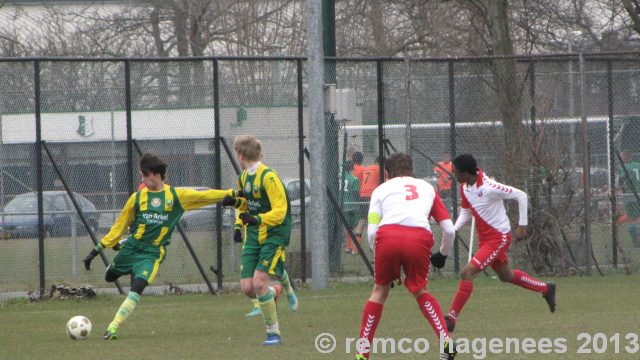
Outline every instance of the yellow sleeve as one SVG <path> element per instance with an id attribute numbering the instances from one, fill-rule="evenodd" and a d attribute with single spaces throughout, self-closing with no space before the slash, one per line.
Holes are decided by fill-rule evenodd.
<path id="1" fill-rule="evenodd" d="M 286 193 L 283 184 L 274 172 L 269 172 L 264 176 L 263 186 L 266 192 L 271 205 L 271 209 L 269 212 L 259 215 L 262 224 L 269 226 L 274 226 L 282 224 L 288 210 L 286 198 Z"/>
<path id="2" fill-rule="evenodd" d="M 130 196 L 130 197 L 108 233 L 100 240 L 101 244 L 105 247 L 111 248 L 117 244 L 126 234 L 129 228 L 135 219 L 135 204 L 136 192 Z"/>
<path id="3" fill-rule="evenodd" d="M 226 195 L 237 196 L 237 191 L 233 189 L 225 190 L 210 189 L 208 190 L 198 190 L 183 188 L 175 188 L 175 190 L 181 205 L 185 211 L 192 210 L 204 206 L 216 203 L 222 200 Z"/>
<path id="4" fill-rule="evenodd" d="M 247 203 L 245 198 L 240 198 L 240 205 L 236 207 L 235 215 L 236 215 L 235 223 L 235 227 L 242 226 L 243 226 L 243 222 L 242 221 L 239 217 L 240 214 L 247 211 L 248 209 Z M 242 175 L 238 176 L 237 187 L 240 191 L 241 190 L 243 189 L 243 185 L 241 181 L 242 177 Z"/>

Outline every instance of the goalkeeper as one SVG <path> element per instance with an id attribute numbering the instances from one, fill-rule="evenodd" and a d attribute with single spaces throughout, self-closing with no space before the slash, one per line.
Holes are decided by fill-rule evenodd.
<path id="1" fill-rule="evenodd" d="M 155 155 L 145 154 L 140 158 L 140 174 L 145 187 L 131 195 L 109 232 L 102 238 L 100 242 L 83 261 L 86 269 L 90 270 L 91 261 L 105 248 L 119 248 L 118 243 L 130 227 L 130 234 L 120 250 L 106 270 L 105 281 L 114 282 L 122 275 L 131 274 L 131 288 L 125 300 L 120 307 L 104 335 L 104 340 L 114 340 L 118 338 L 118 329 L 134 310 L 145 287 L 152 283 L 165 256 L 165 247 L 170 243 L 172 232 L 184 212 L 221 201 L 226 195 L 238 196 L 237 190 L 209 190 L 201 191 L 173 187 L 164 183 L 167 164 Z"/>
<path id="2" fill-rule="evenodd" d="M 291 230 L 291 213 L 289 199 L 282 182 L 275 171 L 261 163 L 262 155 L 262 146 L 259 140 L 249 135 L 240 135 L 235 138 L 233 145 L 238 162 L 244 170 L 239 177 L 238 185 L 244 197 L 236 199 L 225 198 L 222 205 L 234 205 L 238 210 L 234 239 L 242 241 L 242 225 L 246 225 L 246 239 L 243 246 L 241 276 L 241 290 L 251 299 L 257 298 L 263 314 L 267 335 L 263 345 L 280 345 L 281 339 L 275 301 L 276 292 L 269 284 L 270 276 L 276 277 L 286 292 L 291 311 L 297 311 L 298 301 L 284 268 L 285 248 L 289 243 Z"/>

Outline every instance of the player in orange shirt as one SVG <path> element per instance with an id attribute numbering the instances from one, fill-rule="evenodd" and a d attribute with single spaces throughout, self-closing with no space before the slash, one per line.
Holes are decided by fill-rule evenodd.
<path id="1" fill-rule="evenodd" d="M 381 158 L 377 157 L 374 164 L 365 167 L 359 177 L 356 175 L 355 164 L 354 167 L 354 174 L 360 181 L 360 187 L 361 217 L 354 231 L 357 241 L 360 242 L 361 234 L 365 226 L 371 195 L 377 186 L 381 184 L 380 177 L 380 166 Z"/>
<path id="2" fill-rule="evenodd" d="M 451 195 L 452 183 L 453 166 L 450 159 L 450 155 L 447 153 L 443 153 L 442 161 L 437 163 L 438 166 L 434 167 L 434 173 L 438 175 L 438 190 L 441 198 L 447 198 Z"/>

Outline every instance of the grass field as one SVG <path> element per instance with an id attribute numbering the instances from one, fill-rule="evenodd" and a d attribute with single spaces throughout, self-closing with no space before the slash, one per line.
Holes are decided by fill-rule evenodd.
<path id="1" fill-rule="evenodd" d="M 64 283 L 76 286 L 83 284 L 91 284 L 98 288 L 113 287 L 103 280 L 105 267 L 100 259 L 95 259 L 92 271 L 87 272 L 83 269 L 80 261 L 93 247 L 91 240 L 86 236 L 81 236 L 76 239 L 68 237 L 45 238 L 45 269 L 47 286 Z M 38 252 L 38 239 L 0 239 L 0 292 L 25 291 L 38 289 L 39 283 Z M 204 282 L 192 258 L 179 234 L 174 233 L 172 244 L 167 248 L 167 256 L 154 283 L 158 285 L 179 284 L 199 284 Z M 187 235 L 211 281 L 216 283 L 216 277 L 208 270 L 211 265 L 217 266 L 216 253 L 217 249 L 215 234 L 211 232 L 197 231 L 189 231 Z M 224 282 L 234 282 L 239 280 L 241 246 L 232 242 L 230 231 L 224 231 L 222 241 Z M 601 225 L 594 225 L 592 232 L 594 252 L 599 264 L 606 265 L 611 263 L 611 244 L 610 227 Z M 626 228 L 622 226 L 619 229 L 619 241 L 624 252 L 618 261 L 622 265 L 627 265 L 630 271 L 637 272 L 640 265 L 640 248 L 633 246 Z M 368 276 L 368 271 L 360 257 L 342 253 L 342 263 L 340 271 L 332 271 L 333 277 L 350 276 Z M 291 243 L 287 250 L 287 263 L 289 272 L 298 278 L 300 271 L 299 261 L 300 255 L 300 230 L 297 226 L 292 232 Z M 528 258 L 512 258 L 513 263 L 520 267 L 530 267 Z M 460 246 L 460 260 L 463 265 L 468 258 L 465 248 Z M 523 243 L 513 242 L 511 253 L 512 257 Z M 451 258 L 443 271 L 453 273 L 453 262 Z M 468 242 L 468 226 L 460 234 L 461 238 Z M 371 256 L 368 244 L 364 240 L 362 244 L 370 260 Z M 107 257 L 112 258 L 116 252 L 105 250 Z M 439 239 L 439 229 L 434 225 L 434 231 Z M 576 255 L 584 253 L 574 249 Z M 558 244 L 564 249 L 566 244 Z M 308 242 L 307 251 L 311 248 Z M 310 277 L 309 269 L 306 275 Z"/>
<path id="2" fill-rule="evenodd" d="M 56 300 L 31 303 L 17 300 L 0 306 L 0 358 L 5 359 L 321 359 L 348 359 L 354 356 L 345 352 L 345 338 L 358 336 L 362 306 L 368 297 L 371 283 L 333 285 L 331 289 L 323 291 L 300 290 L 301 309 L 297 315 L 290 314 L 285 301 L 280 304 L 280 320 L 284 344 L 275 348 L 262 348 L 263 330 L 261 318 L 246 319 L 244 315 L 251 303 L 239 294 L 146 296 L 120 331 L 121 340 L 106 342 L 101 336 L 123 298 L 118 296 L 100 295 L 94 300 Z M 477 280 L 473 295 L 459 320 L 455 336 L 467 338 L 534 338 L 567 338 L 566 354 L 486 354 L 489 359 L 638 359 L 638 354 L 627 354 L 624 347 L 632 344 L 624 338 L 627 333 L 640 332 L 637 314 L 640 307 L 640 276 L 611 275 L 606 277 L 575 277 L 554 279 L 558 284 L 558 311 L 550 315 L 546 304 L 540 295 L 483 276 Z M 376 336 L 388 338 L 428 338 L 432 348 L 425 354 L 374 355 L 374 359 L 437 359 L 436 339 L 413 299 L 403 287 L 396 287 L 391 293 Z M 604 333 L 608 338 L 620 333 L 620 354 L 615 354 L 614 342 L 610 341 L 604 354 L 577 354 L 577 348 L 585 342 L 576 340 L 580 333 Z M 86 341 L 71 341 L 65 334 L 66 321 L 78 313 L 90 317 L 94 327 L 92 336 Z M 430 287 L 447 310 L 458 283 L 453 279 L 432 279 Z M 326 332 L 333 334 L 338 341 L 335 352 L 324 355 L 317 352 L 314 345 L 315 337 Z M 459 354 L 457 359 L 481 359 L 478 352 L 475 357 L 471 354 Z M 593 341 L 585 348 L 595 349 Z"/>

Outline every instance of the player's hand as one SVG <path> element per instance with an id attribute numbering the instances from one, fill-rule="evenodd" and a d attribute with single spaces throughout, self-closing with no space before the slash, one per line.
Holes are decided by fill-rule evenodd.
<path id="1" fill-rule="evenodd" d="M 431 262 L 436 268 L 440 268 L 444 267 L 447 257 L 447 256 L 440 253 L 441 252 L 437 252 L 433 254 L 432 253 L 431 259 L 430 257 Z"/>
<path id="2" fill-rule="evenodd" d="M 519 225 L 516 230 L 516 240 L 524 239 L 525 238 L 527 234 L 526 230 L 526 226 L 523 226 Z"/>
<path id="3" fill-rule="evenodd" d="M 231 195 L 226 195 L 221 202 L 221 205 L 224 206 L 236 206 L 239 200 L 234 197 L 230 196 Z"/>
<path id="4" fill-rule="evenodd" d="M 242 228 L 238 227 L 237 226 L 234 230 L 233 238 L 234 242 L 238 243 L 242 243 L 243 241 L 243 239 Z"/>
<path id="5" fill-rule="evenodd" d="M 230 196 L 235 197 L 245 197 L 243 191 L 244 190 L 237 190 L 233 189 L 232 191 L 232 195 Z"/>
<path id="6" fill-rule="evenodd" d="M 239 217 L 243 222 L 246 225 L 257 225 L 258 223 L 258 218 L 246 212 L 243 213 L 241 213 Z"/>
<path id="7" fill-rule="evenodd" d="M 121 248 L 121 247 L 120 243 L 116 243 L 113 247 L 112 249 L 115 251 L 119 251 Z"/>
<path id="8" fill-rule="evenodd" d="M 86 270 L 91 270 L 90 265 L 92 261 L 99 253 L 97 250 L 93 249 L 83 260 L 84 266 Z"/>

